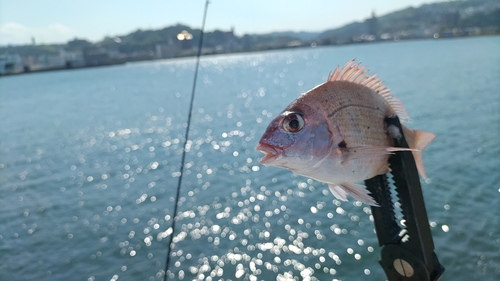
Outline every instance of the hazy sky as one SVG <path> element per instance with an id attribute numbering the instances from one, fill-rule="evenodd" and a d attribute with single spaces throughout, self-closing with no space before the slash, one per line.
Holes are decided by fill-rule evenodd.
<path id="1" fill-rule="evenodd" d="M 107 36 L 124 35 L 138 29 L 156 29 L 180 23 L 200 29 L 205 0 L 77 0 L 0 0 L 0 45 L 13 44 L 29 44 L 33 36 L 37 43 L 64 43 L 76 37 L 96 42 Z M 320 31 L 341 26 L 354 21 L 361 21 L 369 17 L 374 10 L 378 16 L 410 6 L 417 7 L 426 3 L 439 2 L 435 0 L 387 0 L 381 1 L 359 0 L 239 0 L 211 0 L 209 7 L 206 26 L 208 32 L 216 29 L 227 30 L 234 26 L 236 35 L 248 33 L 265 33 L 273 31 Z"/>

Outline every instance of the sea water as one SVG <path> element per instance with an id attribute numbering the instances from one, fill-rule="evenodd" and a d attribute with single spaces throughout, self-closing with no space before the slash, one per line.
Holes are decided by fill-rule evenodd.
<path id="1" fill-rule="evenodd" d="M 262 166 L 258 161 L 261 156 L 254 148 L 270 120 L 300 94 L 323 82 L 335 67 L 355 58 L 377 74 L 403 103 L 412 118 L 409 127 L 433 132 L 438 136 L 425 151 L 424 159 L 430 182 L 422 184 L 437 256 L 446 269 L 444 280 L 500 280 L 500 272 L 500 36 L 335 46 L 204 57 L 201 61 L 187 146 L 186 162 L 180 190 L 176 228 L 171 229 L 185 132 L 195 64 L 194 58 L 133 63 L 117 66 L 30 74 L 0 78 L 0 280 L 163 280 L 169 238 L 173 235 L 172 259 L 168 275 L 170 280 L 385 280 L 384 272 L 378 263 L 380 252 L 369 207 L 352 199 L 348 202 L 337 201 L 324 184 L 293 174 L 289 170 Z"/>

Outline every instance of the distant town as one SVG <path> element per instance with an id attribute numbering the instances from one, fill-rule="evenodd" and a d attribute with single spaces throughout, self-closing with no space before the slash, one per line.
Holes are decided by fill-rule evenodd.
<path id="1" fill-rule="evenodd" d="M 337 45 L 418 39 L 436 39 L 472 36 L 500 35 L 500 0 L 469 0 L 467 1 L 453 1 L 423 5 L 417 8 L 411 7 L 379 17 L 374 13 L 364 21 L 351 23 L 341 27 L 320 32 L 275 32 L 267 34 L 235 36 L 234 27 L 226 31 L 217 30 L 204 33 L 202 54 L 207 55 L 259 51 L 277 49 Z M 13 46 L 0 46 L 0 76 L 53 70 L 72 69 L 120 64 L 135 61 L 164 59 L 193 56 L 197 54 L 201 31 L 179 24 L 158 30 L 138 30 L 123 36 L 107 37 L 96 43 L 76 38 L 64 44 L 37 44 L 33 37 L 31 45 Z"/>

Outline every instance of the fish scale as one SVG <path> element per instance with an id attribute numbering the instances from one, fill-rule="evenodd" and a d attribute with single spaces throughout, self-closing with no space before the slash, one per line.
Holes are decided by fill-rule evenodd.
<path id="1" fill-rule="evenodd" d="M 317 109 L 332 112 L 328 116 L 332 123 L 343 124 L 342 126 L 336 126 L 339 130 L 340 137 L 346 142 L 348 147 L 353 147 L 367 145 L 392 145 L 392 141 L 386 133 L 385 125 L 383 119 L 388 116 L 395 114 L 388 104 L 377 94 L 373 91 L 367 90 L 366 87 L 357 85 L 351 82 L 330 82 L 331 85 L 324 85 L 330 89 L 329 98 L 334 102 L 330 103 L 322 103 L 321 105 L 325 109 Z M 346 88 L 357 88 L 357 91 L 345 91 Z M 344 102 L 339 102 L 339 106 L 331 106 L 337 100 Z"/>
<path id="2" fill-rule="evenodd" d="M 339 130 L 339 138 L 345 141 L 348 147 L 354 147 L 370 145 L 380 146 L 383 145 L 391 145 L 390 140 L 385 132 L 385 128 L 383 122 L 376 122 L 373 120 L 380 120 L 384 115 L 375 116 L 371 117 L 374 119 L 360 119 L 353 115 L 352 110 L 346 109 L 333 116 L 333 119 L 345 125 L 346 126 L 338 126 Z M 366 109 L 362 111 L 367 111 Z M 360 115 L 365 115 L 361 113 Z"/>

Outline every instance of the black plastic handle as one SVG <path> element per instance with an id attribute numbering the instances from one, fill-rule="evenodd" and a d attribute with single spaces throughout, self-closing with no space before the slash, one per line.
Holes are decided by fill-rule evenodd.
<path id="1" fill-rule="evenodd" d="M 440 279 L 445 269 L 439 262 L 434 252 L 434 245 L 428 219 L 418 173 L 411 151 L 396 151 L 389 159 L 394 189 L 392 190 L 387 175 L 380 175 L 365 181 L 367 188 L 381 207 L 372 207 L 372 213 L 378 240 L 381 247 L 381 257 L 379 261 L 385 272 L 389 281 L 407 281 L 414 280 L 435 281 Z M 394 115 L 385 119 L 387 127 L 394 126 L 399 130 L 401 138 L 393 138 L 395 147 L 409 148 L 406 140 L 398 117 Z M 395 205 L 392 199 L 397 197 L 405 223 L 398 223 L 395 214 Z"/>

